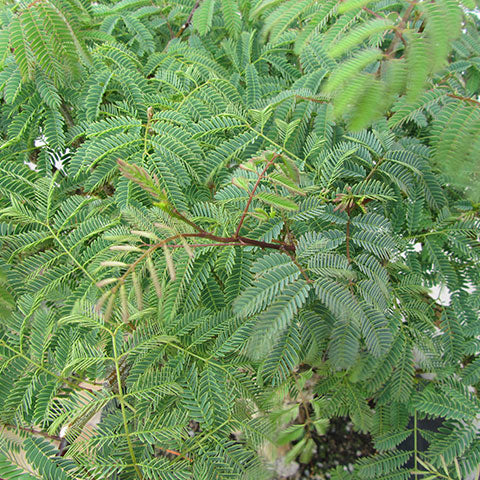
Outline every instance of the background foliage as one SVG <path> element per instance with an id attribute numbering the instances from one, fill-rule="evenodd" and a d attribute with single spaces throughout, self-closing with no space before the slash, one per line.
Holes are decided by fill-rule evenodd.
<path id="1" fill-rule="evenodd" d="M 378 454 L 360 460 L 351 473 L 339 468 L 331 474 L 335 479 L 409 479 L 411 461 L 419 477 L 464 479 L 480 465 L 480 440 L 477 428 L 480 374 L 478 268 L 480 121 L 479 23 L 473 2 L 263 0 L 151 1 L 34 0 L 7 3 L 1 8 L 0 53 L 1 71 L 0 254 L 0 419 L 4 433 L 0 445 L 1 478 L 161 479 L 272 478 L 265 444 L 292 444 L 286 459 L 309 463 L 331 417 L 349 416 L 358 431 L 371 433 Z M 448 306 L 431 298 L 428 290 L 438 284 L 449 290 Z M 423 431 L 417 422 L 425 417 L 441 418 L 439 432 Z M 415 451 L 397 448 L 413 434 Z M 421 455 L 416 445 L 421 435 L 430 445 Z M 101 419 L 94 429 L 88 427 L 94 417 Z"/>

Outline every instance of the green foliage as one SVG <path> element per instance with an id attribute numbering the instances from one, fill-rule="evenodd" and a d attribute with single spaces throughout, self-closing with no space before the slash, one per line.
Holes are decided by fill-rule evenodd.
<path id="1" fill-rule="evenodd" d="M 480 441 L 476 425 L 479 408 L 479 191 L 478 174 L 479 142 L 480 40 L 474 6 L 452 0 L 413 2 L 233 0 L 211 0 L 153 3 L 149 0 L 40 0 L 5 3 L 0 12 L 0 151 L 0 429 L 0 474 L 1 478 L 186 479 L 267 479 L 275 476 L 265 444 L 290 445 L 286 459 L 309 463 L 331 417 L 348 416 L 357 431 L 370 432 L 377 454 L 359 460 L 352 474 L 336 468 L 331 478 L 404 479 L 410 476 L 409 460 L 433 478 L 467 478 L 480 463 Z M 402 441 L 422 434 L 430 446 L 425 452 L 401 450 Z M 420 430 L 417 419 L 438 416 L 443 426 L 435 433 Z M 450 303 L 438 302 L 429 289 L 438 286 L 448 290 Z"/>

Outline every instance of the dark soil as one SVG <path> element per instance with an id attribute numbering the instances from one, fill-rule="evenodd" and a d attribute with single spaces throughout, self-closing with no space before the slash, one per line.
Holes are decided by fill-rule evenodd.
<path id="1" fill-rule="evenodd" d="M 330 426 L 326 434 L 315 438 L 317 447 L 317 451 L 309 465 L 300 465 L 296 474 L 288 477 L 279 477 L 290 480 L 301 480 L 312 479 L 317 480 L 330 478 L 327 472 L 332 469 L 340 465 L 349 470 L 352 470 L 352 465 L 358 458 L 376 453 L 369 435 L 359 433 L 353 430 L 352 423 L 346 418 L 336 418 L 330 420 Z"/>

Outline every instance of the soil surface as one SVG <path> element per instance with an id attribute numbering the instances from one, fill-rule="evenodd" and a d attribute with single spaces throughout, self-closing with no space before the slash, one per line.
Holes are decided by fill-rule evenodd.
<path id="1" fill-rule="evenodd" d="M 307 465 L 290 464 L 287 468 L 289 475 L 277 477 L 277 480 L 322 480 L 330 478 L 328 471 L 340 465 L 346 469 L 351 471 L 353 463 L 359 458 L 375 453 L 370 436 L 353 431 L 352 423 L 346 418 L 336 418 L 330 420 L 330 426 L 326 434 L 315 438 L 317 450 L 313 457 L 311 462 Z"/>

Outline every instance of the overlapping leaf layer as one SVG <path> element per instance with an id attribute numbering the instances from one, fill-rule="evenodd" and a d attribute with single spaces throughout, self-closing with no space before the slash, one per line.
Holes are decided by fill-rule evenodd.
<path id="1" fill-rule="evenodd" d="M 467 478 L 480 464 L 479 409 L 479 243 L 478 162 L 480 151 L 480 39 L 473 4 L 447 0 L 424 2 L 202 0 L 198 2 L 38 0 L 7 3 L 1 11 L 0 210 L 0 421 L 4 432 L 0 444 L 1 478 L 120 479 L 267 479 L 273 476 L 264 446 L 275 440 L 293 445 L 290 456 L 308 463 L 330 417 L 349 416 L 358 431 L 370 432 L 378 455 L 359 460 L 352 474 L 337 468 L 332 479 L 407 479 L 412 458 L 434 478 Z M 423 454 L 399 448 L 410 435 L 424 435 L 430 446 Z M 437 416 L 444 423 L 437 433 L 420 431 L 417 420 Z M 435 302 L 428 290 L 439 285 L 451 295 L 448 304 Z"/>

